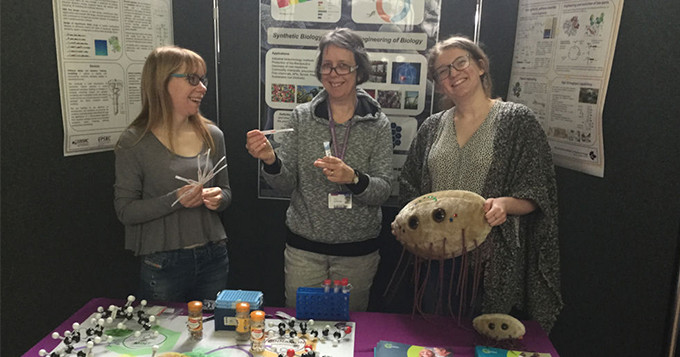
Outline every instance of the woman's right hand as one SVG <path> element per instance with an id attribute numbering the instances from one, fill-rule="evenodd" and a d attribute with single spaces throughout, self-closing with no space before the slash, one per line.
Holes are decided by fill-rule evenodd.
<path id="1" fill-rule="evenodd" d="M 181 205 L 187 208 L 192 208 L 197 207 L 203 204 L 203 200 L 202 193 L 203 191 L 201 186 L 190 185 L 186 185 L 177 190 L 177 196 Z"/>
<path id="2" fill-rule="evenodd" d="M 276 156 L 272 147 L 269 141 L 263 133 L 259 130 L 255 129 L 248 132 L 247 135 L 247 140 L 246 147 L 250 155 L 258 159 L 262 160 L 265 164 L 270 165 L 274 163 L 276 159 Z"/>

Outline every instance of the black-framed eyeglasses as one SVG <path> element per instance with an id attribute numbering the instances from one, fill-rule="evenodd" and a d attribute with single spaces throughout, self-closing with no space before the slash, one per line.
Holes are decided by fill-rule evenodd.
<path id="1" fill-rule="evenodd" d="M 343 63 L 339 63 L 338 65 L 334 67 L 329 63 L 325 63 L 320 66 L 319 72 L 324 75 L 329 75 L 334 69 L 337 75 L 346 75 L 355 71 L 358 67 L 358 65 L 353 66 L 348 64 Z"/>
<path id="2" fill-rule="evenodd" d="M 456 69 L 458 71 L 462 71 L 468 68 L 470 64 L 470 56 L 471 55 L 467 54 L 462 56 L 457 57 L 453 62 L 447 65 L 439 67 L 435 71 L 434 77 L 437 81 L 441 81 L 450 77 L 452 72 L 452 69 Z"/>
<path id="3" fill-rule="evenodd" d="M 206 88 L 208 85 L 208 79 L 206 75 L 202 76 L 197 75 L 199 74 L 191 73 L 186 74 L 184 73 L 175 73 L 171 74 L 172 77 L 181 78 L 186 78 L 190 85 L 195 86 L 196 86 L 200 83 L 202 83 Z"/>

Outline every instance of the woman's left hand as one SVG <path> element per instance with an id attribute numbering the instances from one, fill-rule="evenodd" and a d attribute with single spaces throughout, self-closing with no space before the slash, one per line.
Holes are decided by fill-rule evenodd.
<path id="1" fill-rule="evenodd" d="M 485 217 L 487 221 L 492 227 L 500 225 L 507 220 L 507 208 L 504 200 L 497 198 L 488 198 L 485 202 L 483 207 L 485 212 Z"/>
<path id="2" fill-rule="evenodd" d="M 186 208 L 190 208 L 199 207 L 202 203 L 201 194 L 202 187 L 188 184 L 183 186 L 178 190 L 177 189 L 176 195 L 181 205 Z"/>
<path id="3" fill-rule="evenodd" d="M 538 208 L 537 204 L 530 199 L 515 198 L 505 196 L 507 197 L 486 198 L 483 208 L 485 212 L 485 217 L 488 223 L 492 226 L 497 226 L 503 224 L 507 219 L 507 215 L 518 216 L 529 214 Z"/>
<path id="4" fill-rule="evenodd" d="M 218 187 L 211 187 L 209 188 L 204 188 L 202 191 L 202 198 L 204 204 L 208 209 L 215 210 L 220 206 L 222 199 L 222 190 Z"/>
<path id="5" fill-rule="evenodd" d="M 354 178 L 354 169 L 345 164 L 341 159 L 331 156 L 326 156 L 315 161 L 314 166 L 322 169 L 322 171 L 329 181 L 341 184 L 351 184 Z"/>

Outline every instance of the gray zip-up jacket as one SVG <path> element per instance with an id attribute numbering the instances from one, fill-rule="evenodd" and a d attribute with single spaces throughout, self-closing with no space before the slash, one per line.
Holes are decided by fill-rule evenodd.
<path id="1" fill-rule="evenodd" d="M 263 165 L 262 173 L 267 183 L 279 192 L 290 195 L 291 201 L 287 213 L 286 224 L 292 232 L 309 240 L 329 244 L 358 242 L 377 237 L 381 231 L 382 215 L 380 205 L 390 196 L 392 176 L 392 140 L 390 122 L 376 101 L 361 89 L 357 89 L 358 101 L 354 116 L 350 121 L 335 126 L 338 147 L 342 145 L 349 126 L 350 134 L 344 160 L 348 166 L 361 172 L 364 183 L 368 178 L 368 184 L 362 192 L 352 194 L 352 209 L 328 209 L 328 193 L 351 192 L 349 187 L 328 181 L 321 169 L 313 166 L 314 161 L 325 156 L 323 141 L 329 141 L 333 147 L 329 125 L 327 102 L 327 93 L 323 90 L 309 102 L 297 106 L 292 113 L 290 125 L 295 131 L 282 134 L 281 146 L 275 150 L 281 166 L 277 173 L 269 174 Z"/>

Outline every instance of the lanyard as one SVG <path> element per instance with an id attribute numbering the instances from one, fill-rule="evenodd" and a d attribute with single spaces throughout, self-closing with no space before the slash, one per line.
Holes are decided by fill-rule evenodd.
<path id="1" fill-rule="evenodd" d="M 344 157 L 348 146 L 348 141 L 352 124 L 352 119 L 349 120 L 347 129 L 344 138 L 343 142 L 342 151 L 338 150 L 335 127 L 335 123 L 332 117 L 332 113 L 329 102 L 327 104 L 329 120 L 329 125 L 335 153 L 337 157 L 344 161 Z"/>

